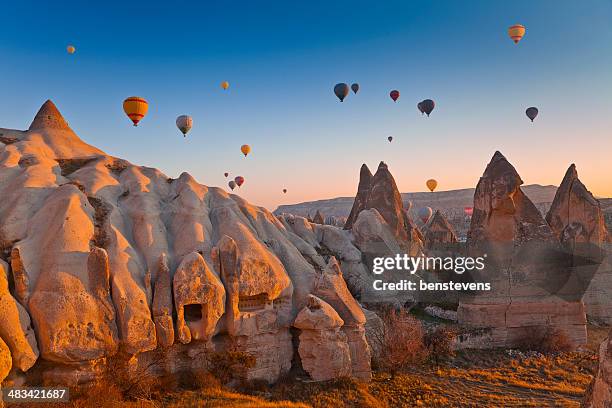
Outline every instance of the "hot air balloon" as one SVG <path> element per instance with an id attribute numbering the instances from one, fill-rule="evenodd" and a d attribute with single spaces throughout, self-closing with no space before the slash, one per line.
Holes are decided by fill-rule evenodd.
<path id="1" fill-rule="evenodd" d="M 397 90 L 393 90 L 390 92 L 390 96 L 393 101 L 396 102 L 400 95 L 399 91 Z"/>
<path id="2" fill-rule="evenodd" d="M 349 86 L 345 83 L 339 83 L 334 86 L 334 91 L 335 95 L 339 98 L 341 102 L 348 96 L 349 92 Z"/>
<path id="3" fill-rule="evenodd" d="M 187 133 L 191 130 L 193 123 L 192 117 L 191 117 L 187 115 L 181 115 L 177 117 L 176 121 L 176 125 L 181 132 L 183 133 L 184 137 L 185 137 Z"/>
<path id="4" fill-rule="evenodd" d="M 229 186 L 231 190 L 235 190 L 234 189 L 236 186 L 236 182 L 234 180 L 230 180 L 228 183 L 228 187 Z"/>
<path id="5" fill-rule="evenodd" d="M 234 180 L 237 186 L 240 187 L 242 186 L 245 180 L 244 177 L 240 176 L 236 176 Z"/>
<path id="6" fill-rule="evenodd" d="M 72 45 L 68 45 L 66 48 L 67 52 L 70 54 L 74 54 L 76 50 L 76 48 Z"/>
<path id="7" fill-rule="evenodd" d="M 249 145 L 245 144 L 241 146 L 241 151 L 244 155 L 245 157 L 250 153 L 251 149 L 251 147 Z"/>
<path id="8" fill-rule="evenodd" d="M 141 119 L 142 120 L 146 114 L 148 110 L 148 102 L 144 98 L 133 96 L 124 100 L 123 107 L 124 111 L 131 120 L 136 127 Z"/>
<path id="9" fill-rule="evenodd" d="M 287 194 L 285 193 L 287 193 L 287 189 L 283 189 L 283 191 L 282 189 L 283 193 Z"/>
<path id="10" fill-rule="evenodd" d="M 428 117 L 430 114 L 433 110 L 435 106 L 435 102 L 434 101 L 430 99 L 425 99 L 427 100 L 423 100 L 420 104 L 421 104 L 422 111 L 427 114 Z"/>
<path id="11" fill-rule="evenodd" d="M 428 222 L 432 215 L 432 209 L 429 207 L 424 207 L 419 210 L 418 215 L 421 221 L 425 224 Z"/>
<path id="12" fill-rule="evenodd" d="M 422 115 L 425 113 L 423 108 L 422 106 L 422 102 L 419 102 L 417 105 L 418 110 L 419 110 Z"/>
<path id="13" fill-rule="evenodd" d="M 535 107 L 530 107 L 526 110 L 526 114 L 529 119 L 533 122 L 534 120 L 537 116 L 539 112 L 537 108 Z"/>
<path id="14" fill-rule="evenodd" d="M 393 138 L 392 136 L 388 136 L 388 138 L 387 138 L 390 143 L 392 142 Z"/>
<path id="15" fill-rule="evenodd" d="M 228 171 L 227 173 L 226 171 L 224 174 L 225 177 L 228 177 L 229 175 Z"/>
<path id="16" fill-rule="evenodd" d="M 351 86 L 351 88 L 355 95 L 356 93 L 357 95 L 357 91 L 358 92 L 360 87 L 358 83 L 353 83 Z"/>
<path id="17" fill-rule="evenodd" d="M 224 80 L 221 84 L 221 86 L 223 90 L 227 90 L 229 87 L 229 82 L 225 81 Z"/>
<path id="18" fill-rule="evenodd" d="M 516 24 L 508 28 L 508 34 L 510 37 L 514 42 L 516 44 L 520 41 L 525 34 L 525 27 L 520 24 Z"/>
<path id="19" fill-rule="evenodd" d="M 438 183 L 437 182 L 435 179 L 430 179 L 426 181 L 426 185 L 431 192 L 433 192 L 436 188 Z"/>
<path id="20" fill-rule="evenodd" d="M 464 207 L 464 212 L 466 216 L 472 216 L 473 212 L 473 207 Z"/>

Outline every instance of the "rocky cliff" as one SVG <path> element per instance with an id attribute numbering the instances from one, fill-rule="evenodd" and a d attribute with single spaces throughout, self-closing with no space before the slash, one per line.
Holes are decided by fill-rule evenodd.
<path id="1" fill-rule="evenodd" d="M 294 350 L 289 329 L 298 313 L 311 306 L 310 293 L 319 293 L 328 262 L 317 255 L 313 242 L 302 239 L 269 212 L 221 189 L 202 185 L 185 172 L 173 180 L 154 168 L 138 166 L 107 154 L 83 142 L 70 128 L 51 100 L 44 103 L 27 132 L 0 128 L 0 310 L 4 316 L 0 323 L 0 382 L 9 370 L 18 377 L 38 363 L 47 382 L 80 383 L 100 376 L 109 358 L 122 358 L 137 366 L 160 356 L 159 371 L 189 370 L 203 365 L 199 353 L 230 348 L 256 356 L 256 363 L 247 376 L 272 381 L 290 369 Z M 335 309 L 342 319 L 333 321 L 349 353 L 343 356 L 337 373 L 369 378 L 369 351 L 363 331 L 365 318 L 347 319 L 348 313 Z M 332 264 L 338 284 L 328 285 L 323 300 L 331 304 L 330 308 L 344 308 L 347 302 L 358 315 L 361 308 L 346 289 L 339 264 Z M 351 265 L 358 269 L 357 255 L 346 255 L 344 265 Z M 350 250 L 332 239 L 330 245 Z M 296 350 L 300 356 L 307 344 Z"/>
<path id="2" fill-rule="evenodd" d="M 586 343 L 586 318 L 584 306 L 581 300 L 584 290 L 573 285 L 574 276 L 568 264 L 568 256 L 562 249 L 558 238 L 532 202 L 521 190 L 522 180 L 515 169 L 500 152 L 496 152 L 479 180 L 474 197 L 474 211 L 468 236 L 468 251 L 471 256 L 487 256 L 486 269 L 473 277 L 478 280 L 491 282 L 492 291 L 463 295 L 457 314 L 461 324 L 474 327 L 490 328 L 491 343 L 504 347 L 513 347 L 539 330 L 548 327 L 564 331 L 576 345 Z"/>

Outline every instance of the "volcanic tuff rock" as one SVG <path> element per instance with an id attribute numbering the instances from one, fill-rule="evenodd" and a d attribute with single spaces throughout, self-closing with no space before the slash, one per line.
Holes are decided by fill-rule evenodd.
<path id="1" fill-rule="evenodd" d="M 459 322 L 471 326 L 492 328 L 493 345 L 511 347 L 515 345 L 536 328 L 550 325 L 564 331 L 575 344 L 583 344 L 586 340 L 586 318 L 581 300 L 582 293 L 572 293 L 571 272 L 567 267 L 567 257 L 561 250 L 558 240 L 550 227 L 533 204 L 521 190 L 522 180 L 514 168 L 501 153 L 496 152 L 478 183 L 474 199 L 474 211 L 468 236 L 468 250 L 471 256 L 487 256 L 484 271 L 472 274 L 474 281 L 491 282 L 491 292 L 480 292 L 463 296 L 458 311 Z"/>
<path id="2" fill-rule="evenodd" d="M 585 292 L 584 301 L 588 315 L 595 320 L 608 324 L 612 324 L 612 259 L 606 259 L 606 247 L 610 246 L 610 237 L 607 230 L 600 203 L 587 189 L 578 177 L 575 165 L 572 164 L 568 169 L 558 190 L 546 218 L 552 229 L 560 241 L 563 247 L 570 255 L 570 267 L 578 279 L 576 284 L 584 287 Z"/>
<path id="3" fill-rule="evenodd" d="M 230 347 L 256 356 L 256 364 L 246 376 L 273 381 L 290 369 L 293 352 L 289 328 L 314 291 L 327 264 L 314 246 L 321 250 L 316 235 L 304 240 L 264 208 L 256 207 L 222 189 L 203 186 L 186 173 L 172 180 L 154 168 L 141 167 L 111 156 L 83 142 L 68 125 L 52 102 L 46 101 L 27 132 L 0 128 L 0 259 L 0 310 L 4 318 L 0 320 L 0 337 L 11 353 L 13 369 L 29 370 L 39 356 L 51 364 L 41 364 L 44 378 L 70 384 L 94 377 L 105 360 L 120 350 L 132 366 L 143 365 L 162 352 L 166 371 L 195 367 L 204 343 L 220 352 Z M 334 243 L 348 254 L 347 262 L 357 262 L 357 255 L 351 253 L 350 240 Z M 370 364 L 368 353 L 359 353 L 353 362 L 361 371 Z M 345 287 L 338 286 L 343 300 L 350 295 Z M 313 226 L 303 224 L 305 238 Z M 10 294 L 7 276 L 13 277 Z"/>
<path id="4" fill-rule="evenodd" d="M 362 165 L 357 195 L 353 207 L 345 225 L 344 229 L 352 229 L 362 211 L 369 209 L 376 209 L 388 225 L 403 250 L 411 252 L 414 245 L 422 246 L 422 236 L 403 208 L 402 199 L 394 179 L 385 163 L 381 162 L 373 177 L 366 165 Z"/>
<path id="5" fill-rule="evenodd" d="M 587 408 L 608 408 L 612 406 L 612 330 L 607 339 L 602 342 L 599 353 L 599 366 L 597 374 L 590 388 L 587 393 L 583 406 Z"/>
<path id="6" fill-rule="evenodd" d="M 328 304 L 315 296 L 310 295 L 307 304 L 297 316 L 293 326 L 301 330 L 299 337 L 299 352 L 303 368 L 315 381 L 324 381 L 336 378 L 349 376 L 351 372 L 351 357 L 345 334 L 339 330 L 344 323 L 336 311 Z"/>
<path id="7" fill-rule="evenodd" d="M 453 228 L 449 223 L 445 216 L 438 210 L 436 210 L 430 221 L 423 227 L 422 233 L 424 237 L 425 244 L 427 249 L 431 249 L 439 246 L 443 244 L 453 244 L 458 242 L 457 237 Z"/>
<path id="8" fill-rule="evenodd" d="M 317 211 L 313 219 L 313 223 L 318 224 L 324 224 L 324 220 L 323 216 L 320 211 L 317 210 Z"/>

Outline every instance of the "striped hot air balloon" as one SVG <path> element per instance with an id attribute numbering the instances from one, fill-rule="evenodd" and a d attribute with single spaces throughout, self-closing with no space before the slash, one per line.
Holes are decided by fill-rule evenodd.
<path id="1" fill-rule="evenodd" d="M 133 96 L 124 100 L 123 105 L 123 109 L 126 114 L 132 121 L 136 127 L 141 119 L 142 120 L 147 113 L 148 109 L 148 102 L 144 98 Z"/>
<path id="2" fill-rule="evenodd" d="M 508 34 L 515 44 L 519 42 L 523 37 L 525 34 L 525 27 L 520 24 L 516 24 L 508 28 Z"/>

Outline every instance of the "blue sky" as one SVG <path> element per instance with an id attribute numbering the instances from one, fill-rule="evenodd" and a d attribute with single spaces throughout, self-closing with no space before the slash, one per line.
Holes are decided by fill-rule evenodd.
<path id="1" fill-rule="evenodd" d="M 569 164 L 575 161 L 581 178 L 596 195 L 612 197 L 612 1 L 459 1 L 414 2 L 405 0 L 378 2 L 353 1 L 165 2 L 99 2 L 95 7 L 77 2 L 38 2 L 16 1 L 2 6 L 3 23 L 0 27 L 0 127 L 26 129 L 37 109 L 48 97 L 54 100 L 75 131 L 86 141 L 112 154 L 139 164 L 157 167 L 173 178 L 185 170 L 207 185 L 225 185 L 224 171 L 247 178 L 240 195 L 272 210 L 279 204 L 350 195 L 355 193 L 360 164 L 366 162 L 373 170 L 381 159 L 388 163 L 401 191 L 423 191 L 426 178 L 438 178 L 440 190 L 474 186 L 495 150 L 501 150 L 515 166 L 526 183 L 558 184 Z M 138 128 L 133 128 L 121 110 L 124 97 L 139 95 L 149 100 L 151 110 Z M 359 82 L 361 91 L 340 104 L 331 92 L 336 82 Z M 173 123 L 179 114 L 192 114 L 195 128 L 184 140 Z M 507 36 L 507 27 L 520 22 L 528 28 L 524 39 L 516 46 Z M 430 118 L 420 116 L 415 104 L 426 97 L 436 100 L 436 107 Z M 538 106 L 541 114 L 532 125 L 523 113 L 528 106 Z M 238 148 L 244 143 L 252 145 L 253 153 L 244 160 Z M 401 97 L 395 105 L 388 97 L 390 89 L 400 89 Z M 69 56 L 64 49 L 74 43 L 78 52 Z M 224 93 L 218 84 L 229 80 L 231 88 Z"/>

